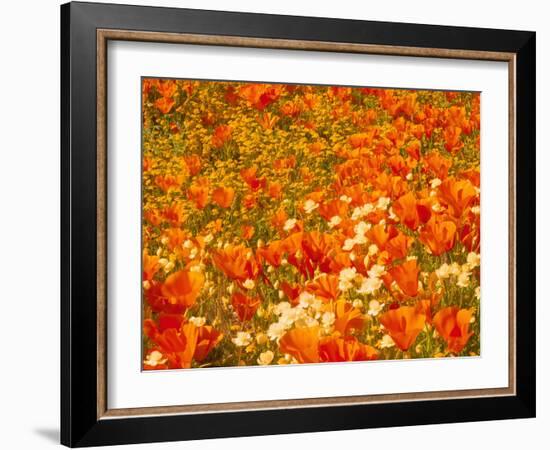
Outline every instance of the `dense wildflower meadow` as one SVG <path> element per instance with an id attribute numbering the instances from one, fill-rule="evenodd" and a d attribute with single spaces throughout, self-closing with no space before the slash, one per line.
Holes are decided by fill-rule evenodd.
<path id="1" fill-rule="evenodd" d="M 480 355 L 480 93 L 142 78 L 142 247 L 143 368 L 147 370 L 381 360 Z"/>

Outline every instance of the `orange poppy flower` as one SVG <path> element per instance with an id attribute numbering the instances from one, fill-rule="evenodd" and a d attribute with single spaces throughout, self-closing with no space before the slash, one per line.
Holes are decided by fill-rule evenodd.
<path id="1" fill-rule="evenodd" d="M 462 128 L 454 126 L 450 126 L 444 129 L 445 149 L 454 156 L 465 146 L 461 139 L 462 132 Z"/>
<path id="2" fill-rule="evenodd" d="M 479 168 L 474 168 L 464 171 L 463 171 L 458 174 L 460 178 L 468 179 L 474 186 L 479 188 L 481 179 L 480 178 L 480 173 Z"/>
<path id="3" fill-rule="evenodd" d="M 164 282 L 161 288 L 162 295 L 167 298 L 169 303 L 182 305 L 188 308 L 193 306 L 205 282 L 205 276 L 200 272 L 192 272 L 181 270 L 168 276 Z"/>
<path id="4" fill-rule="evenodd" d="M 269 112 L 265 113 L 263 113 L 258 119 L 258 123 L 266 130 L 272 130 L 275 126 L 279 120 L 279 117 L 274 115 Z"/>
<path id="5" fill-rule="evenodd" d="M 160 264 L 158 262 L 160 258 L 155 255 L 149 255 L 147 249 L 144 249 L 142 256 L 143 260 L 142 264 L 143 274 L 143 281 L 148 281 L 152 280 L 154 276 L 160 268 Z"/>
<path id="6" fill-rule="evenodd" d="M 283 104 L 280 108 L 280 113 L 284 116 L 295 118 L 296 117 L 302 112 L 302 106 L 300 102 L 296 101 L 287 101 L 287 102 Z"/>
<path id="7" fill-rule="evenodd" d="M 163 233 L 163 238 L 166 238 L 167 242 L 167 246 L 170 251 L 174 251 L 175 248 L 180 246 L 185 241 L 188 236 L 188 233 L 180 228 L 167 228 Z"/>
<path id="8" fill-rule="evenodd" d="M 380 249 L 384 249 L 386 244 L 389 239 L 390 235 L 390 229 L 386 230 L 386 226 L 383 224 L 376 224 L 369 229 L 366 234 L 370 241 L 377 245 Z"/>
<path id="9" fill-rule="evenodd" d="M 410 124 L 409 130 L 412 135 L 418 140 L 420 141 L 425 133 L 425 128 L 423 124 Z"/>
<path id="10" fill-rule="evenodd" d="M 157 79 L 143 79 L 142 88 L 142 92 L 144 97 L 148 95 L 151 92 L 152 88 L 159 84 Z"/>
<path id="11" fill-rule="evenodd" d="M 354 148 L 368 147 L 372 146 L 373 142 L 374 134 L 374 130 L 370 131 L 372 132 L 359 133 L 351 135 L 348 139 L 349 144 Z"/>
<path id="12" fill-rule="evenodd" d="M 440 310 L 433 318 L 433 322 L 436 329 L 440 336 L 446 341 L 448 350 L 453 353 L 460 353 L 468 342 L 473 333 L 470 329 L 470 321 L 474 313 L 473 309 L 462 309 L 452 306 Z"/>
<path id="13" fill-rule="evenodd" d="M 182 203 L 173 203 L 165 208 L 162 212 L 162 216 L 165 220 L 169 222 L 172 227 L 177 227 L 184 223 L 187 218 L 187 214 L 184 211 L 184 207 Z"/>
<path id="14" fill-rule="evenodd" d="M 162 293 L 162 283 L 153 280 L 150 284 L 147 289 L 144 289 L 144 296 L 152 311 L 159 313 L 163 312 L 170 314 L 183 314 L 187 308 L 184 304 L 176 303 L 172 304 Z"/>
<path id="15" fill-rule="evenodd" d="M 248 210 L 250 210 L 254 208 L 257 204 L 258 198 L 256 194 L 254 193 L 249 193 L 244 196 L 242 200 L 242 206 L 243 206 Z"/>
<path id="16" fill-rule="evenodd" d="M 302 245 L 304 237 L 304 233 L 300 231 L 291 234 L 282 241 L 281 242 L 281 250 L 289 254 L 295 254 L 303 249 Z"/>
<path id="17" fill-rule="evenodd" d="M 266 261 L 271 265 L 277 268 L 281 265 L 283 254 L 284 256 L 284 247 L 282 241 L 278 240 L 270 242 L 267 246 L 259 248 L 256 253 L 258 257 L 262 258 Z"/>
<path id="18" fill-rule="evenodd" d="M 329 254 L 334 247 L 335 241 L 332 235 L 315 231 L 304 233 L 303 236 L 302 246 L 305 253 L 309 259 L 318 264 L 320 264 Z"/>
<path id="19" fill-rule="evenodd" d="M 258 170 L 256 166 L 252 166 L 252 167 L 241 169 L 240 174 L 243 179 L 248 185 L 252 190 L 257 190 L 261 188 L 265 187 L 266 181 L 265 177 L 261 178 L 262 179 L 257 178 L 257 170 Z"/>
<path id="20" fill-rule="evenodd" d="M 169 362 L 171 368 L 191 368 L 193 360 L 200 362 L 204 360 L 211 349 L 215 347 L 224 336 L 210 326 L 197 327 L 191 323 L 182 323 L 179 328 L 168 328 L 160 333 L 155 324 L 152 320 L 148 319 L 144 323 L 144 332 L 159 348 L 163 355 Z"/>
<path id="21" fill-rule="evenodd" d="M 212 193 L 212 200 L 222 208 L 228 208 L 232 205 L 235 195 L 235 190 L 231 187 L 217 187 Z"/>
<path id="22" fill-rule="evenodd" d="M 424 162 L 427 170 L 431 171 L 436 177 L 443 180 L 447 177 L 449 169 L 452 165 L 452 160 L 444 157 L 437 151 L 432 152 L 424 158 Z"/>
<path id="23" fill-rule="evenodd" d="M 313 154 L 317 155 L 321 153 L 321 152 L 324 148 L 324 143 L 321 141 L 316 141 L 316 142 L 309 144 L 308 147 L 309 151 Z"/>
<path id="24" fill-rule="evenodd" d="M 330 257 L 327 257 L 320 266 L 320 268 L 323 272 L 330 273 L 339 273 L 342 269 L 350 267 L 354 265 L 354 263 L 358 265 L 362 264 L 362 260 L 357 261 L 357 257 L 353 262 L 349 253 L 337 250 L 334 250 L 330 255 Z"/>
<path id="25" fill-rule="evenodd" d="M 403 292 L 405 294 L 410 297 L 415 297 L 418 293 L 418 277 L 420 270 L 416 259 L 411 259 L 399 265 L 392 267 L 388 271 L 392 278 Z"/>
<path id="26" fill-rule="evenodd" d="M 170 112 L 175 104 L 175 100 L 171 98 L 163 97 L 161 97 L 154 102 L 155 107 L 163 114 L 166 114 Z"/>
<path id="27" fill-rule="evenodd" d="M 294 168 L 296 164 L 296 157 L 294 156 L 289 156 L 291 157 L 279 159 L 274 161 L 273 164 L 274 169 L 279 171 L 280 170 Z"/>
<path id="28" fill-rule="evenodd" d="M 297 125 L 303 125 L 304 128 L 310 130 L 316 130 L 318 125 L 312 120 L 305 120 L 307 121 L 302 120 L 301 121 L 297 121 Z"/>
<path id="29" fill-rule="evenodd" d="M 282 193 L 283 187 L 281 183 L 277 182 L 269 182 L 267 189 L 268 196 L 274 199 L 279 199 L 282 197 Z"/>
<path id="30" fill-rule="evenodd" d="M 190 175 L 193 176 L 197 175 L 200 172 L 201 168 L 201 161 L 199 156 L 197 155 L 191 155 L 183 158 L 184 163 L 188 170 Z"/>
<path id="31" fill-rule="evenodd" d="M 417 108 L 418 103 L 417 102 L 417 92 L 413 92 L 406 95 L 402 100 L 400 107 L 401 111 L 408 117 L 412 117 Z"/>
<path id="32" fill-rule="evenodd" d="M 393 128 L 389 128 L 385 135 L 386 140 L 392 145 L 386 145 L 385 151 L 389 154 L 394 154 L 399 150 L 396 150 L 400 148 L 404 145 L 406 137 L 402 127 L 397 127 Z M 404 127 L 404 119 L 401 119 L 403 125 Z M 394 122 L 394 125 L 398 125 L 398 122 Z"/>
<path id="33" fill-rule="evenodd" d="M 368 129 L 369 125 L 376 121 L 378 114 L 374 109 L 369 109 L 365 111 L 356 111 L 352 112 L 352 121 L 358 128 L 363 130 Z"/>
<path id="34" fill-rule="evenodd" d="M 182 84 L 182 90 L 188 95 L 186 96 L 191 96 L 194 90 L 197 83 L 196 81 L 184 81 Z"/>
<path id="35" fill-rule="evenodd" d="M 334 325 L 334 329 L 343 335 L 347 334 L 351 329 L 360 330 L 365 326 L 366 319 L 359 309 L 355 308 L 351 304 L 344 300 L 338 300 L 334 305 L 335 320 Z"/>
<path id="36" fill-rule="evenodd" d="M 361 206 L 369 201 L 369 194 L 366 187 L 363 183 L 357 183 L 350 186 L 343 186 L 341 190 L 341 195 L 345 195 L 351 199 L 350 206 Z"/>
<path id="37" fill-rule="evenodd" d="M 247 101 L 251 106 L 259 103 L 261 95 L 263 94 L 265 85 L 256 83 L 250 83 L 240 87 L 238 90 L 238 95 L 243 99 Z"/>
<path id="38" fill-rule="evenodd" d="M 356 174 L 357 170 L 356 166 L 355 161 L 351 160 L 347 160 L 341 164 L 334 165 L 334 169 L 338 177 L 338 180 L 342 185 L 347 183 L 345 182 Z M 345 154 L 344 158 L 348 157 Z"/>
<path id="39" fill-rule="evenodd" d="M 418 311 L 414 306 L 403 306 L 396 309 L 390 310 L 380 316 L 380 322 L 385 328 L 395 343 L 402 351 L 406 351 L 412 345 L 423 328 L 426 320 L 426 316 Z"/>
<path id="40" fill-rule="evenodd" d="M 402 177 L 408 176 L 406 175 L 411 172 L 411 168 L 405 159 L 400 155 L 394 155 L 387 159 L 387 164 L 390 169 L 394 175 L 398 175 Z"/>
<path id="41" fill-rule="evenodd" d="M 339 283 L 338 277 L 336 275 L 328 274 L 321 274 L 316 280 L 311 282 L 307 284 L 306 289 L 308 292 L 320 298 L 326 302 L 333 301 L 337 299 L 340 294 Z"/>
<path id="42" fill-rule="evenodd" d="M 375 178 L 374 183 L 378 190 L 380 190 L 383 195 L 395 199 L 400 197 L 408 192 L 408 187 L 406 181 L 402 177 L 398 176 L 391 176 L 386 173 L 387 172 L 383 172 Z"/>
<path id="43" fill-rule="evenodd" d="M 154 180 L 156 185 L 160 187 L 164 192 L 168 192 L 178 190 L 184 180 L 184 176 L 161 175 L 157 175 Z"/>
<path id="44" fill-rule="evenodd" d="M 428 221 L 431 215 L 429 208 L 428 208 L 417 201 L 413 193 L 410 192 L 400 197 L 396 202 L 393 203 L 392 207 L 396 215 L 400 218 L 401 222 L 413 231 L 417 229 L 420 224 Z"/>
<path id="45" fill-rule="evenodd" d="M 437 219 L 434 215 L 428 222 L 425 226 L 424 226 L 419 235 L 419 240 L 427 246 L 432 254 L 438 256 L 452 249 L 454 245 L 457 228 L 454 222 Z"/>
<path id="46" fill-rule="evenodd" d="M 285 333 L 279 341 L 279 348 L 281 352 L 292 355 L 300 363 L 319 363 L 319 329 L 318 325 L 313 327 L 307 327 L 295 328 Z"/>
<path id="47" fill-rule="evenodd" d="M 461 217 L 463 213 L 475 200 L 477 193 L 475 188 L 470 181 L 466 179 L 462 180 L 457 180 L 453 178 L 447 178 L 439 187 L 439 198 L 448 205 L 450 213 L 455 217 Z"/>
<path id="48" fill-rule="evenodd" d="M 147 172 L 153 168 L 156 164 L 155 160 L 151 158 L 145 157 L 144 156 L 142 165 L 143 169 L 143 172 Z"/>
<path id="49" fill-rule="evenodd" d="M 413 243 L 414 239 L 406 236 L 404 233 L 398 232 L 397 235 L 390 239 L 386 244 L 385 249 L 388 253 L 393 259 L 399 259 L 403 258 L 407 256 L 410 245 Z"/>
<path id="50" fill-rule="evenodd" d="M 352 92 L 351 88 L 347 87 L 337 86 L 331 86 L 328 91 L 328 94 L 335 97 L 339 99 L 343 102 L 346 102 L 350 100 L 352 96 Z"/>
<path id="51" fill-rule="evenodd" d="M 195 181 L 188 189 L 188 195 L 189 199 L 195 203 L 195 205 L 198 209 L 202 209 L 206 206 L 208 202 L 209 188 L 209 182 L 207 178 L 200 178 Z"/>
<path id="52" fill-rule="evenodd" d="M 160 333 L 152 320 L 149 319 L 144 322 L 144 332 L 160 349 L 164 357 L 168 359 L 171 367 L 176 368 L 190 368 L 192 364 L 193 358 L 197 343 L 198 333 L 197 327 L 191 323 L 182 324 L 181 329 L 170 328 Z"/>
<path id="53" fill-rule="evenodd" d="M 417 308 L 421 308 L 427 317 L 427 322 L 431 324 L 432 320 L 432 309 L 438 306 L 445 293 L 444 287 L 439 287 L 439 279 L 436 273 L 432 273 L 429 277 L 428 282 L 428 292 L 424 293 L 424 298 L 417 303 Z"/>
<path id="54" fill-rule="evenodd" d="M 263 110 L 270 104 L 277 100 L 281 94 L 282 88 L 279 86 L 274 86 L 266 84 L 261 84 L 257 83 L 255 84 L 247 84 L 241 87 L 238 92 L 239 96 L 248 102 L 249 105 L 259 110 Z"/>
<path id="55" fill-rule="evenodd" d="M 314 110 L 318 103 L 318 98 L 315 94 L 309 93 L 305 93 L 303 97 L 303 99 L 305 106 L 310 110 Z"/>
<path id="56" fill-rule="evenodd" d="M 259 297 L 250 297 L 245 295 L 240 292 L 234 292 L 232 296 L 232 305 L 240 321 L 247 321 L 252 319 L 261 303 Z"/>
<path id="57" fill-rule="evenodd" d="M 231 139 L 232 131 L 232 127 L 228 125 L 219 125 L 214 131 L 211 141 L 213 148 L 221 148 L 225 143 Z"/>
<path id="58" fill-rule="evenodd" d="M 410 157 L 418 161 L 420 158 L 420 154 L 421 144 L 419 140 L 413 140 L 405 147 L 405 151 L 407 152 Z M 423 135 L 423 128 L 421 125 L 422 131 L 421 135 L 422 133 Z"/>
<path id="59" fill-rule="evenodd" d="M 417 301 L 415 305 L 416 311 L 420 314 L 424 314 L 426 317 L 426 323 L 431 324 L 432 322 L 432 303 L 431 299 L 424 299 Z"/>
<path id="60" fill-rule="evenodd" d="M 468 223 L 463 226 L 459 233 L 459 237 L 461 241 L 469 251 L 474 251 L 479 252 L 480 247 L 479 224 L 479 218 L 478 221 L 474 223 Z"/>
<path id="61" fill-rule="evenodd" d="M 282 207 L 276 211 L 276 213 L 272 216 L 270 221 L 272 226 L 278 229 L 282 230 L 287 219 L 288 219 L 288 215 Z"/>
<path id="62" fill-rule="evenodd" d="M 173 97 L 177 90 L 177 84 L 172 80 L 159 80 L 156 84 L 156 88 L 160 95 L 164 97 Z"/>
<path id="63" fill-rule="evenodd" d="M 230 278 L 237 281 L 243 282 L 247 279 L 255 279 L 259 273 L 259 269 L 251 250 L 242 245 L 231 245 L 219 250 L 213 251 L 212 258 L 214 264 Z"/>
<path id="64" fill-rule="evenodd" d="M 327 202 L 320 204 L 318 209 L 319 213 L 325 220 L 329 221 L 333 217 L 338 216 L 342 218 L 346 217 L 349 208 L 349 204 L 339 199 L 334 199 Z"/>
<path id="65" fill-rule="evenodd" d="M 371 346 L 360 343 L 355 337 L 349 336 L 345 337 L 335 336 L 329 336 L 331 337 L 322 338 L 319 345 L 319 354 L 321 362 L 337 362 L 360 361 L 376 360 L 378 357 L 378 351 Z"/>
<path id="66" fill-rule="evenodd" d="M 244 225 L 242 226 L 241 227 L 241 235 L 244 240 L 249 240 L 254 236 L 255 230 L 254 226 L 248 225 Z"/>
<path id="67" fill-rule="evenodd" d="M 200 326 L 198 330 L 197 342 L 193 358 L 198 362 L 202 362 L 207 357 L 209 352 L 222 340 L 223 334 L 216 330 L 211 326 Z"/>

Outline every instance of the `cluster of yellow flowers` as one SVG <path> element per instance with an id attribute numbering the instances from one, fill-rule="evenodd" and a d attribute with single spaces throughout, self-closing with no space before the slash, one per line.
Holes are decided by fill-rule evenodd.
<path id="1" fill-rule="evenodd" d="M 160 79 L 143 79 L 143 292 L 144 368 L 150 370 L 196 367 L 358 361 L 381 359 L 479 355 L 480 248 L 479 93 Z"/>

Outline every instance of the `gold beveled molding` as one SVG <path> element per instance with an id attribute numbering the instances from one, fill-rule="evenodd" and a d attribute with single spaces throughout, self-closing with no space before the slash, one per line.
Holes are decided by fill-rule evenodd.
<path id="1" fill-rule="evenodd" d="M 515 174 L 516 82 L 515 69 L 516 57 L 515 53 L 363 44 L 255 38 L 228 36 L 169 33 L 105 29 L 97 29 L 97 355 L 97 419 L 108 419 L 135 416 L 212 413 L 251 410 L 280 409 L 400 402 L 409 401 L 453 399 L 483 397 L 510 396 L 516 394 L 516 304 L 515 281 L 516 277 L 515 262 L 516 238 L 515 234 L 516 204 Z M 373 54 L 400 56 L 482 60 L 507 62 L 509 74 L 509 257 L 509 331 L 508 352 L 509 356 L 508 387 L 498 388 L 355 396 L 242 402 L 115 409 L 107 409 L 107 295 L 106 291 L 107 271 L 107 238 L 106 219 L 107 189 L 106 185 L 107 155 L 107 46 L 108 40 L 132 41 L 281 49 Z"/>

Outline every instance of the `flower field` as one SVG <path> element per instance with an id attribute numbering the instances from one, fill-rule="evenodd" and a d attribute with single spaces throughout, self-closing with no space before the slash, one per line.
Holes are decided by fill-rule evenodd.
<path id="1" fill-rule="evenodd" d="M 148 370 L 381 360 L 480 355 L 480 93 L 143 78 L 142 83 L 142 174 L 143 369 Z"/>

